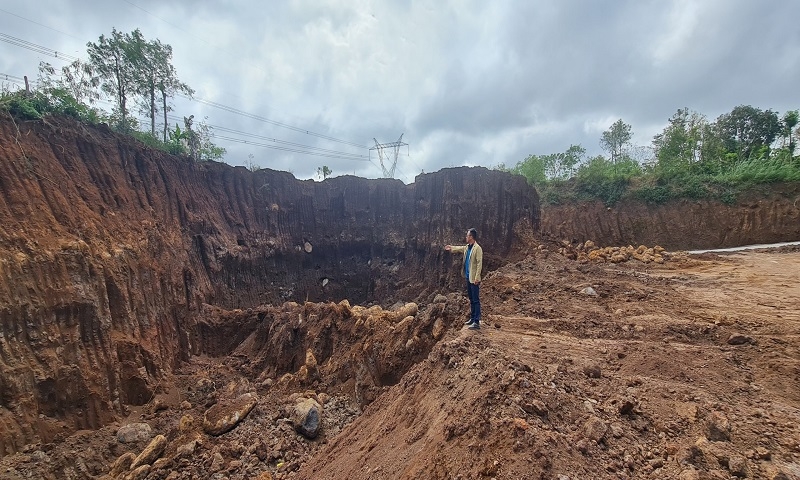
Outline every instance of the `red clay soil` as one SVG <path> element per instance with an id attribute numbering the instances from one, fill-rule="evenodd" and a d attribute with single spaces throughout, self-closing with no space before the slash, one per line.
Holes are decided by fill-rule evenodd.
<path id="1" fill-rule="evenodd" d="M 23 123 L 0 117 L 0 479 L 406 479 L 765 478 L 800 479 L 800 249 L 697 256 L 630 248 L 597 250 L 565 240 L 589 238 L 608 248 L 668 230 L 698 241 L 695 248 L 797 239 L 797 186 L 779 186 L 727 210 L 711 203 L 676 205 L 670 215 L 646 205 L 619 207 L 616 216 L 603 217 L 591 207 L 541 211 L 537 194 L 521 177 L 482 168 L 456 168 L 417 177 L 413 185 L 345 176 L 319 182 L 299 181 L 287 173 L 189 161 L 152 150 L 105 127 L 85 126 L 62 118 Z M 459 240 L 467 226 L 478 227 L 485 253 L 485 276 L 482 286 L 484 325 L 478 333 L 462 328 L 469 308 L 461 293 L 460 259 L 441 247 Z M 540 224 L 557 242 L 538 234 Z"/>
<path id="2" fill-rule="evenodd" d="M 320 339 L 319 364 L 309 371 L 306 359 L 298 360 L 297 373 L 279 376 L 264 367 L 270 339 L 257 328 L 225 358 L 194 357 L 163 385 L 143 410 L 134 410 L 124 423 L 145 422 L 169 440 L 162 455 L 142 478 L 465 479 L 610 478 L 800 478 L 800 281 L 800 250 L 693 256 L 673 253 L 662 266 L 631 261 L 619 264 L 580 263 L 541 249 L 523 260 L 490 272 L 482 284 L 484 323 L 479 332 L 462 328 L 468 305 L 460 295 L 441 296 L 421 307 L 398 305 L 394 312 L 339 304 L 311 304 L 215 313 L 220 324 L 245 326 L 258 321 L 278 337 L 294 330 Z M 115 437 L 118 424 L 92 432 L 83 432 L 54 443 L 32 445 L 0 462 L 4 478 L 90 478 L 107 473 L 113 461 L 127 452 L 140 453 L 150 439 L 123 445 Z M 245 392 L 258 394 L 258 406 L 234 429 L 220 436 L 204 434 L 199 420 L 211 405 Z M 303 396 L 319 399 L 324 407 L 323 431 L 314 441 L 298 435 L 291 426 L 290 407 Z M 375 386 L 387 369 L 407 370 L 392 386 Z M 406 361 L 407 353 L 428 350 L 418 363 Z"/>

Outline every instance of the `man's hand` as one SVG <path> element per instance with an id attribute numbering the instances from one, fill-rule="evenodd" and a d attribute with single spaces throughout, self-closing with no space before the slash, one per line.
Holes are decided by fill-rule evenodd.
<path id="1" fill-rule="evenodd" d="M 451 251 L 451 245 L 445 245 L 444 249 L 447 251 Z"/>

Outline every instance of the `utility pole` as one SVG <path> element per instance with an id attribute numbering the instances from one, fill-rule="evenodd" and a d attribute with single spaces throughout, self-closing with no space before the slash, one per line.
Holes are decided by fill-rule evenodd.
<path id="1" fill-rule="evenodd" d="M 383 172 L 384 178 L 394 178 L 395 169 L 396 169 L 399 150 L 401 146 L 408 146 L 407 143 L 402 142 L 403 134 L 400 137 L 396 142 L 381 144 L 374 137 L 375 146 L 369 149 L 370 151 L 377 150 L 378 155 Z M 387 168 L 386 163 L 388 163 L 388 159 L 389 153 L 385 151 L 388 150 L 391 149 L 391 154 L 393 157 L 390 168 Z"/>

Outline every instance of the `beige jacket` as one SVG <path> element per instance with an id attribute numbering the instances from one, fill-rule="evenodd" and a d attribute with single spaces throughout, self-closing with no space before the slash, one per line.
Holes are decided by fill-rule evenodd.
<path id="1" fill-rule="evenodd" d="M 470 256 L 470 261 L 469 270 L 470 276 L 469 281 L 474 284 L 481 281 L 482 259 L 482 249 L 479 244 L 475 241 Z M 466 260 L 467 249 L 467 245 L 460 246 L 452 245 L 450 250 L 452 253 L 463 252 L 464 256 L 464 260 L 462 262 L 462 266 Z"/>

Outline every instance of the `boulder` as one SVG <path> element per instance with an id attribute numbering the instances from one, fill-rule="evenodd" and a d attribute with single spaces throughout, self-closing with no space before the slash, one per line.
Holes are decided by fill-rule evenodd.
<path id="1" fill-rule="evenodd" d="M 132 463 L 135 460 L 136 456 L 133 452 L 127 452 L 119 457 L 114 463 L 109 471 L 109 475 L 114 478 L 125 472 L 129 471 Z"/>
<path id="2" fill-rule="evenodd" d="M 322 419 L 322 408 L 319 403 L 312 399 L 304 399 L 296 404 L 294 410 L 291 420 L 296 431 L 306 437 L 312 439 L 318 435 Z"/>
<path id="3" fill-rule="evenodd" d="M 247 416 L 257 403 L 259 397 L 254 393 L 246 393 L 231 401 L 217 403 L 206 411 L 204 415 L 203 426 L 204 431 L 211 435 L 220 435 L 232 429 Z"/>
<path id="4" fill-rule="evenodd" d="M 118 442 L 123 443 L 133 443 L 148 440 L 152 438 L 152 430 L 149 424 L 145 423 L 133 423 L 124 425 L 118 429 L 116 437 Z"/>
<path id="5" fill-rule="evenodd" d="M 130 469 L 136 471 L 140 467 L 146 465 L 151 465 L 160 456 L 167 444 L 167 438 L 163 435 L 157 435 L 131 464 Z"/>

